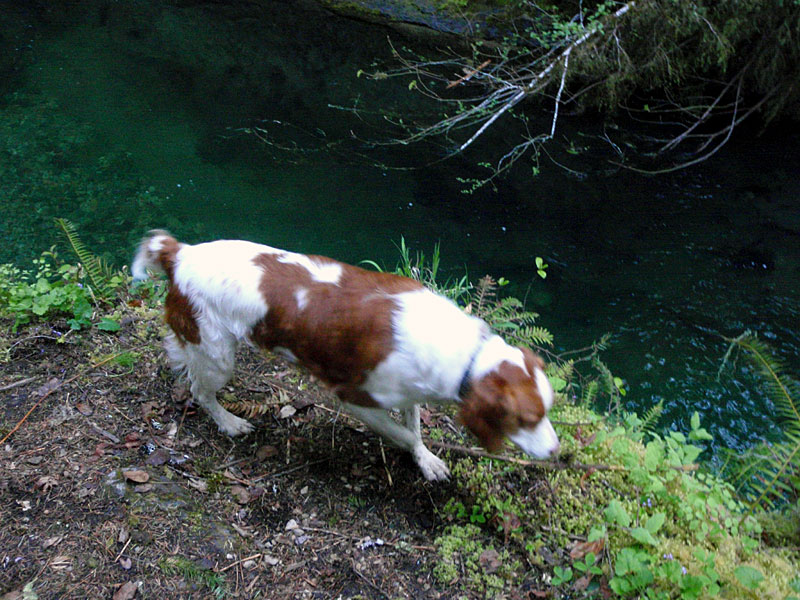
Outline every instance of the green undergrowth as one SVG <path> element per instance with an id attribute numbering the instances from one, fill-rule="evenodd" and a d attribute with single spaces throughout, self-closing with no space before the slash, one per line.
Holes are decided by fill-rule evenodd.
<path id="1" fill-rule="evenodd" d="M 529 464 L 508 445 L 502 459 L 467 456 L 452 450 L 449 457 L 454 485 L 453 497 L 437 508 L 439 521 L 432 542 L 435 549 L 431 570 L 438 584 L 458 597 L 518 597 L 523 591 L 535 597 L 565 598 L 728 599 L 800 599 L 800 532 L 797 507 L 788 504 L 768 512 L 758 507 L 753 514 L 733 486 L 701 462 L 711 437 L 694 414 L 687 432 L 657 429 L 658 406 L 642 416 L 624 413 L 598 414 L 592 407 L 613 405 L 625 391 L 624 382 L 609 371 L 600 360 L 601 343 L 566 361 L 554 354 L 551 333 L 537 325 L 537 314 L 525 310 L 520 302 L 500 296 L 504 281 L 485 278 L 473 285 L 461 278 L 453 295 L 465 310 L 484 318 L 511 342 L 536 347 L 548 358 L 547 372 L 558 396 L 550 414 L 563 444 L 559 464 Z M 17 325 L 37 320 L 46 322 L 67 317 L 77 337 L 89 326 L 104 329 L 110 337 L 118 334 L 115 324 L 134 312 L 149 329 L 140 336 L 145 343 L 158 344 L 152 327 L 163 289 L 150 282 L 133 288 L 126 272 L 110 273 L 114 295 L 103 300 L 92 292 L 92 281 L 79 264 L 64 263 L 54 248 L 42 254 L 29 269 L 5 265 L 0 268 L 0 315 L 12 318 Z M 211 573 L 194 572 L 189 565 L 164 562 L 162 569 L 180 571 L 189 579 L 199 579 L 212 593 L 219 588 Z M 423 280 L 435 276 L 419 257 L 415 261 L 406 248 L 401 269 Z M 432 429 L 430 437 L 447 443 L 472 443 L 449 430 Z M 138 358 L 133 351 L 118 358 L 118 366 L 131 369 Z M 6 357 L 14 335 L 0 341 Z"/>
<path id="2" fill-rule="evenodd" d="M 449 523 L 436 541 L 442 564 L 434 571 L 442 583 L 452 582 L 456 573 L 463 573 L 458 582 L 464 591 L 489 592 L 498 584 L 471 567 L 475 557 L 492 548 L 502 552 L 506 591 L 533 579 L 533 587 L 556 598 L 603 597 L 664 599 L 677 598 L 798 598 L 797 520 L 780 512 L 785 535 L 794 527 L 793 550 L 785 538 L 765 537 L 761 519 L 748 515 L 746 504 L 736 497 L 732 486 L 695 463 L 710 437 L 695 414 L 688 434 L 672 431 L 662 434 L 642 431 L 640 418 L 630 413 L 616 422 L 561 400 L 551 413 L 561 438 L 565 468 L 541 470 L 492 459 L 457 458 L 452 475 L 460 493 L 442 511 Z M 457 552 L 456 538 L 464 550 Z"/>
<path id="3" fill-rule="evenodd" d="M 737 598 L 800 598 L 800 529 L 796 511 L 758 512 L 755 517 L 733 486 L 698 461 L 712 437 L 701 425 L 697 412 L 692 416 L 688 433 L 655 429 L 662 407 L 656 406 L 643 415 L 618 413 L 600 415 L 592 408 L 597 405 L 616 406 L 626 391 L 625 382 L 610 371 L 599 358 L 606 342 L 600 341 L 582 355 L 563 360 L 553 353 L 553 334 L 536 324 L 539 315 L 526 311 L 520 301 L 499 294 L 505 282 L 485 277 L 474 285 L 462 278 L 438 288 L 472 313 L 483 318 L 511 343 L 535 347 L 551 359 L 546 370 L 558 397 L 551 414 L 562 441 L 561 464 L 535 467 L 504 460 L 449 457 L 458 492 L 440 512 L 448 523 L 436 539 L 439 562 L 433 571 L 440 584 L 454 586 L 468 596 L 510 594 L 519 589 L 530 589 L 554 598 L 606 597 L 662 599 Z M 414 257 L 401 241 L 401 261 L 396 271 L 437 289 L 438 248 L 428 263 L 420 253 Z M 536 263 L 541 279 L 546 277 L 546 266 L 540 258 Z M 589 370 L 576 368 L 579 363 L 592 365 Z M 505 454 L 513 453 L 510 443 Z"/>
<path id="4" fill-rule="evenodd" d="M 0 265 L 0 315 L 13 318 L 12 331 L 16 331 L 19 326 L 37 320 L 51 320 L 64 317 L 69 329 L 75 331 L 91 327 L 110 332 L 119 330 L 124 307 L 120 307 L 120 302 L 129 301 L 134 305 L 145 303 L 156 306 L 163 297 L 163 289 L 150 282 L 143 282 L 132 289 L 129 277 L 124 271 L 110 273 L 106 284 L 114 297 L 102 297 L 97 294 L 87 273 L 81 264 L 63 263 L 54 245 L 50 250 L 43 252 L 39 258 L 33 259 L 31 268 L 22 268 L 9 264 Z"/>

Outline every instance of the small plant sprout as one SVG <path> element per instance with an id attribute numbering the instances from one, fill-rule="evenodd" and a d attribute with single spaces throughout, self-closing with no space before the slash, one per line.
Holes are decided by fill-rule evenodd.
<path id="1" fill-rule="evenodd" d="M 543 279 L 547 278 L 547 273 L 546 271 L 549 266 L 542 258 L 537 256 L 535 260 L 537 271 L 538 276 Z"/>

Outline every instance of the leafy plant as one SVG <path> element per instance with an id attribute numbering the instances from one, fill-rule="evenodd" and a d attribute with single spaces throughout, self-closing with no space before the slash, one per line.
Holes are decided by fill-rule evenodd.
<path id="1" fill-rule="evenodd" d="M 92 298 L 81 281 L 79 268 L 73 265 L 58 265 L 58 258 L 54 246 L 39 257 L 33 260 L 34 270 L 24 270 L 12 265 L 0 265 L 0 311 L 15 318 L 13 330 L 37 317 L 44 318 L 59 314 L 71 316 L 67 323 L 74 330 L 90 325 L 93 309 L 91 302 Z"/>
<path id="2" fill-rule="evenodd" d="M 555 586 L 560 586 L 571 581 L 573 576 L 573 572 L 571 568 L 567 567 L 565 568 L 558 566 L 554 566 L 554 574 L 551 580 L 551 584 Z"/>

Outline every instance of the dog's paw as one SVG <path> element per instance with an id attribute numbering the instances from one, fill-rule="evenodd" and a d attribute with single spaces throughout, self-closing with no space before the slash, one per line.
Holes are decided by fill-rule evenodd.
<path id="1" fill-rule="evenodd" d="M 445 462 L 431 452 L 424 445 L 419 445 L 413 451 L 414 458 L 421 470 L 425 478 L 429 481 L 439 481 L 446 480 L 450 477 L 450 472 Z"/>
<path id="2" fill-rule="evenodd" d="M 225 434 L 232 437 L 249 434 L 254 430 L 254 426 L 246 420 L 229 413 L 221 418 L 217 422 L 220 431 Z"/>

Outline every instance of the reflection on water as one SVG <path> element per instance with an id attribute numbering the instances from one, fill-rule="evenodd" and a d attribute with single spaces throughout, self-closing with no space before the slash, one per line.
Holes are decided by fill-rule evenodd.
<path id="1" fill-rule="evenodd" d="M 238 237 L 355 262 L 367 258 L 393 265 L 400 236 L 426 253 L 440 240 L 445 262 L 455 275 L 466 266 L 473 280 L 486 273 L 511 279 L 514 292 L 539 311 L 563 350 L 585 346 L 610 331 L 615 343 L 605 356 L 614 373 L 628 380 L 628 406 L 644 410 L 663 398 L 667 409 L 663 422 L 685 430 L 693 410 L 699 410 L 720 444 L 742 447 L 774 428 L 773 409 L 741 363 L 716 380 L 725 345 L 719 334 L 732 336 L 749 327 L 774 344 L 795 371 L 800 367 L 800 219 L 797 135 L 787 134 L 780 140 L 741 143 L 693 171 L 651 179 L 628 173 L 578 180 L 551 166 L 533 181 L 504 182 L 497 191 L 464 195 L 456 178 L 475 177 L 475 168 L 465 159 L 417 170 L 378 169 L 364 163 L 424 164 L 419 148 L 377 149 L 362 141 L 373 136 L 364 117 L 377 106 L 427 108 L 402 82 L 373 82 L 355 76 L 376 56 L 387 56 L 386 30 L 279 3 L 269 17 L 253 8 L 175 8 L 152 3 L 50 15 L 27 14 L 24 4 L 3 14 L 0 102 L 0 232 L 7 244 L 0 248 L 0 261 L 25 260 L 54 241 L 53 216 L 74 219 L 90 246 L 120 264 L 127 261 L 136 240 L 150 227 L 167 227 L 188 241 L 220 237 Z M 276 146 L 267 146 L 242 130 L 259 124 Z M 543 256 L 551 266 L 544 282 L 535 277 L 534 257 Z"/>

